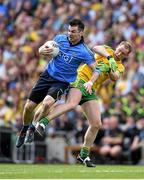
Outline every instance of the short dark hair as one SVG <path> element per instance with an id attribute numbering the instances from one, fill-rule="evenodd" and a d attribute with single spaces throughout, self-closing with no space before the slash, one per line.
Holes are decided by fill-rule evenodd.
<path id="1" fill-rule="evenodd" d="M 70 21 L 69 24 L 71 26 L 78 26 L 78 28 L 81 32 L 81 29 L 83 31 L 85 27 L 84 23 L 79 19 L 74 19 Z"/>

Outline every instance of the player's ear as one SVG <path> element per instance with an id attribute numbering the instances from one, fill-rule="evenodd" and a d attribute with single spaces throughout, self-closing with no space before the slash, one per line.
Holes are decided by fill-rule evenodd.
<path id="1" fill-rule="evenodd" d="M 84 31 L 82 29 L 80 32 L 81 37 L 85 36 L 84 35 Z"/>

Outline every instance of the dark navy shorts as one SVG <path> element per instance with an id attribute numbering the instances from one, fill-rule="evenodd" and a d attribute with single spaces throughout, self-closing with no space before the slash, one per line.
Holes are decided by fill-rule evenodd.
<path id="1" fill-rule="evenodd" d="M 46 95 L 50 95 L 52 97 L 56 100 L 60 99 L 61 95 L 65 94 L 69 89 L 69 83 L 60 81 L 55 79 L 51 76 L 48 73 L 46 69 L 40 76 L 39 80 L 36 83 L 32 89 L 31 93 L 30 94 L 29 99 L 37 104 L 40 104 L 38 103 L 42 102 Z"/>

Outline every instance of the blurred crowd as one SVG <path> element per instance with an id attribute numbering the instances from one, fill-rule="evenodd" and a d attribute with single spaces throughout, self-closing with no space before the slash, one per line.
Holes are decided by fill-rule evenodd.
<path id="1" fill-rule="evenodd" d="M 67 31 L 67 22 L 73 18 L 79 18 L 83 20 L 86 26 L 85 35 L 85 41 L 90 48 L 94 45 L 106 44 L 114 48 L 123 40 L 128 40 L 132 42 L 135 50 L 130 55 L 129 59 L 124 62 L 126 69 L 125 73 L 122 78 L 118 80 L 116 84 L 107 82 L 100 89 L 97 93 L 100 97 L 99 101 L 101 107 L 103 126 L 95 143 L 101 145 L 100 154 L 105 155 L 109 154 L 112 156 L 116 156 L 122 151 L 122 147 L 127 150 L 130 149 L 136 149 L 144 138 L 144 0 L 90 0 L 39 0 L 0 0 L 0 126 L 6 126 L 11 127 L 18 132 L 22 123 L 22 113 L 23 107 L 31 89 L 41 73 L 44 69 L 47 63 L 46 58 L 39 56 L 38 49 L 46 40 L 51 40 L 56 34 Z M 84 134 L 88 125 L 86 120 L 79 106 L 76 109 L 61 116 L 51 123 L 47 132 L 52 134 L 59 130 L 73 132 L 74 136 L 69 143 L 82 143 Z"/>

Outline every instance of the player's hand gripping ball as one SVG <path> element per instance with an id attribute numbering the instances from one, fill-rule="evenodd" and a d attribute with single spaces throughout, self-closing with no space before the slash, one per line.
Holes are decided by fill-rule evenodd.
<path id="1" fill-rule="evenodd" d="M 52 57 L 56 57 L 59 53 L 59 46 L 57 42 L 53 41 L 47 41 L 44 45 L 39 48 L 39 53 L 45 55 L 51 55 Z"/>

